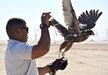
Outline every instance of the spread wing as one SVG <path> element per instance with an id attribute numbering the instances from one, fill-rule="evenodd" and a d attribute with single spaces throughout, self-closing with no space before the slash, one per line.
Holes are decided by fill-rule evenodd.
<path id="1" fill-rule="evenodd" d="M 79 23 L 76 16 L 75 12 L 73 8 L 70 0 L 62 0 L 63 13 L 64 17 L 64 21 L 66 25 L 67 27 L 68 25 L 68 29 L 71 33 L 71 31 L 75 31 L 76 34 L 79 34 L 80 33 L 79 24 Z"/>
<path id="2" fill-rule="evenodd" d="M 81 24 L 86 24 L 86 26 L 82 29 L 91 29 L 95 27 L 96 23 L 96 22 L 101 15 L 103 13 L 98 11 L 100 10 L 90 10 L 89 13 L 86 9 L 86 12 L 84 12 L 80 15 L 78 19 Z"/>
<path id="3" fill-rule="evenodd" d="M 55 19 L 53 18 L 54 19 L 50 20 L 50 25 L 55 26 L 59 32 L 60 34 L 61 32 L 61 34 L 65 39 L 66 37 L 69 33 L 70 32 L 66 29 L 68 28 L 66 28 Z"/>

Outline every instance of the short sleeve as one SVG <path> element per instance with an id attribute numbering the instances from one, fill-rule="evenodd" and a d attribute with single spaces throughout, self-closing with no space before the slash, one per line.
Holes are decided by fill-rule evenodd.
<path id="1" fill-rule="evenodd" d="M 33 46 L 31 46 L 25 43 L 18 43 L 14 45 L 11 50 L 12 55 L 16 58 L 22 59 L 26 59 L 31 60 L 32 50 Z"/>

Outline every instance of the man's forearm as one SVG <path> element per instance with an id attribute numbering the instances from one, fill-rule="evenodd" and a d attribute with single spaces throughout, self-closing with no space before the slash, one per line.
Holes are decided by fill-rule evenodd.
<path id="1" fill-rule="evenodd" d="M 38 69 L 39 75 L 45 75 L 45 74 L 50 72 L 50 68 L 47 66 L 43 67 L 38 67 Z"/>
<path id="2" fill-rule="evenodd" d="M 44 49 L 47 50 L 49 50 L 50 44 L 50 37 L 48 28 L 45 28 L 41 30 L 41 36 L 39 41 L 38 44 L 39 45 Z"/>
<path id="3" fill-rule="evenodd" d="M 34 59 L 42 56 L 46 54 L 47 53 L 48 53 L 50 46 L 50 37 L 48 28 L 44 28 L 46 29 L 41 30 L 41 36 L 39 41 L 38 44 L 33 46 L 32 55 L 32 59 Z"/>

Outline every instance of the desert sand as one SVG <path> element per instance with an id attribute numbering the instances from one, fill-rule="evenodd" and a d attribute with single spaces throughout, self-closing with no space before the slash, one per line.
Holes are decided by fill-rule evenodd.
<path id="1" fill-rule="evenodd" d="M 61 71 L 57 71 L 57 75 L 108 75 L 108 43 L 86 43 L 80 44 L 82 43 L 77 44 L 75 43 L 71 49 L 67 52 L 66 52 L 65 56 L 67 60 L 68 58 L 68 65 L 65 70 Z M 37 66 L 44 66 L 48 64 L 53 61 L 59 57 L 59 53 L 58 51 L 60 44 L 51 44 L 51 47 L 49 53 L 44 56 L 40 58 L 36 59 L 37 63 Z M 4 60 L 4 55 L 6 47 L 6 43 L 2 42 L 0 42 L 0 75 L 6 75 Z M 45 74 L 48 75 L 50 74 Z"/>

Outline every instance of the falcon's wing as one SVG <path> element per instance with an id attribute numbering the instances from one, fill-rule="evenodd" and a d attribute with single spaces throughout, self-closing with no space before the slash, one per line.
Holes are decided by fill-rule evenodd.
<path id="1" fill-rule="evenodd" d="M 50 20 L 50 25 L 55 26 L 59 32 L 60 34 L 61 32 L 61 35 L 65 38 L 69 33 L 70 32 L 66 29 L 68 28 L 66 28 L 62 25 L 56 20 L 53 18 L 54 19 Z"/>
<path id="2" fill-rule="evenodd" d="M 63 13 L 64 17 L 64 21 L 66 25 L 67 27 L 68 25 L 68 30 L 71 31 L 75 31 L 76 34 L 79 34 L 80 32 L 79 26 L 79 22 L 78 21 L 74 10 L 71 3 L 71 0 L 62 0 Z"/>
<path id="3" fill-rule="evenodd" d="M 103 13 L 98 11 L 100 10 L 95 10 L 97 11 L 93 10 L 90 10 L 89 13 L 86 9 L 86 12 L 84 12 L 80 15 L 78 19 L 80 23 L 88 25 L 82 29 L 92 29 L 94 26 L 95 28 L 96 22 L 101 15 Z"/>

